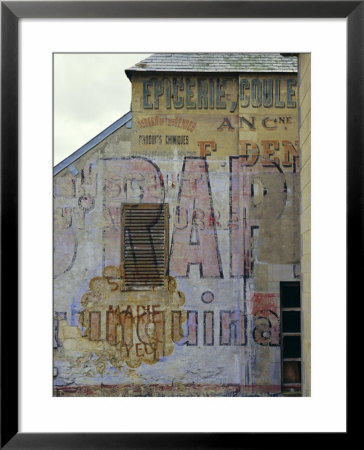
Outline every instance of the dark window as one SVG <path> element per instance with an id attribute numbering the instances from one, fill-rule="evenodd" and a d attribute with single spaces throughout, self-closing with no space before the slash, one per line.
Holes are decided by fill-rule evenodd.
<path id="1" fill-rule="evenodd" d="M 282 379 L 282 389 L 283 393 L 290 393 L 295 395 L 300 394 L 301 390 L 301 311 L 300 286 L 300 282 L 281 282 L 281 335 Z"/>
<path id="2" fill-rule="evenodd" d="M 281 291 L 281 305 L 283 308 L 288 307 L 296 307 L 300 308 L 300 287 L 299 283 L 290 283 L 286 282 L 288 283 L 282 283 L 283 290 L 282 288 Z"/>
<path id="3" fill-rule="evenodd" d="M 301 315 L 300 311 L 291 311 L 283 310 L 282 313 L 282 331 L 284 332 L 299 333 L 301 330 Z"/>
<path id="4" fill-rule="evenodd" d="M 168 204 L 124 204 L 122 208 L 122 225 L 121 230 L 122 234 L 121 245 L 122 276 L 125 282 L 125 289 L 152 289 L 165 286 L 166 280 L 166 273 L 168 265 Z"/>
<path id="5" fill-rule="evenodd" d="M 283 339 L 283 358 L 300 358 L 301 356 L 301 340 L 300 336 L 285 336 L 284 334 Z"/>

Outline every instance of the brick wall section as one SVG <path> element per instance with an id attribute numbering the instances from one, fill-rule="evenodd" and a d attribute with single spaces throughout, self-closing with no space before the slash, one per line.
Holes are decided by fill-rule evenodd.
<path id="1" fill-rule="evenodd" d="M 311 396 L 311 84 L 310 80 L 311 74 L 311 61 L 310 54 L 299 54 L 299 137 L 301 157 L 301 207 L 300 211 L 301 227 L 301 275 L 302 279 L 301 290 L 302 314 L 302 370 L 303 396 Z"/>

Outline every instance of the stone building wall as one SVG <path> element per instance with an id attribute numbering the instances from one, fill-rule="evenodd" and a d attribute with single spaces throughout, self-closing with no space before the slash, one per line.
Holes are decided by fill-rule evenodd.
<path id="1" fill-rule="evenodd" d="M 311 89 L 310 79 L 311 71 L 310 54 L 301 54 L 299 57 L 299 114 L 300 118 L 299 123 L 299 139 L 302 158 L 301 181 L 300 187 L 301 193 L 301 207 L 300 211 L 301 233 L 301 257 L 302 263 L 301 267 L 302 279 L 301 291 L 302 307 L 302 324 L 303 334 L 302 345 L 303 363 L 302 367 L 303 395 L 309 396 L 311 392 L 311 294 L 311 183 Z"/>
<path id="2" fill-rule="evenodd" d="M 132 127 L 122 127 L 73 163 L 72 172 L 67 168 L 54 177 L 54 309 L 55 313 L 54 370 L 55 395 L 275 395 L 281 392 L 281 362 L 280 296 L 281 282 L 298 281 L 300 276 L 300 162 L 298 144 L 298 91 L 296 74 L 138 74 L 132 75 Z M 137 289 L 126 288 L 124 252 L 126 238 L 122 210 L 124 204 L 167 205 L 166 225 L 168 240 L 164 285 Z M 139 229 L 152 230 L 141 221 Z"/>

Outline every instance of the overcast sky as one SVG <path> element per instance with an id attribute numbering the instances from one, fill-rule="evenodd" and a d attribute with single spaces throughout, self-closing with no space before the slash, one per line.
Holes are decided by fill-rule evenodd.
<path id="1" fill-rule="evenodd" d="M 125 73 L 125 69 L 146 58 L 149 54 L 55 54 L 54 59 L 54 166 L 86 143 L 130 110 L 131 96 L 131 84 Z"/>

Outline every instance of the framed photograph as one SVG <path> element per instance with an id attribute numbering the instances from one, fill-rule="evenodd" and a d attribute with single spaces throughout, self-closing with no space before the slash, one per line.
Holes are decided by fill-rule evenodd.
<path id="1" fill-rule="evenodd" d="M 350 255 L 361 231 L 361 162 L 362 86 L 361 68 L 363 8 L 362 2 L 246 2 L 138 1 L 134 2 L 2 2 L 2 173 L 1 446 L 7 448 L 144 448 L 150 446 L 225 448 L 236 446 L 243 436 L 246 447 L 283 438 L 282 433 L 335 433 L 340 440 L 348 437 L 346 401 L 346 302 L 361 276 Z M 70 142 L 73 134 L 102 113 L 102 102 L 96 98 L 83 108 L 82 85 L 87 83 L 87 72 L 100 78 L 90 87 L 108 98 L 105 109 L 119 111 L 118 98 L 124 96 L 112 82 L 111 61 L 120 62 L 132 53 L 136 60 L 123 68 L 130 88 L 130 108 L 90 133 L 80 144 L 67 144 L 73 150 L 58 156 L 59 142 Z M 327 323 L 335 323 L 335 334 L 328 343 Z M 334 388 L 337 408 L 327 408 Z M 262 406 L 269 421 L 259 419 Z M 327 369 L 336 357 L 334 374 Z M 72 107 L 64 106 L 72 91 Z M 20 406 L 11 412 L 10 403 Z"/>

